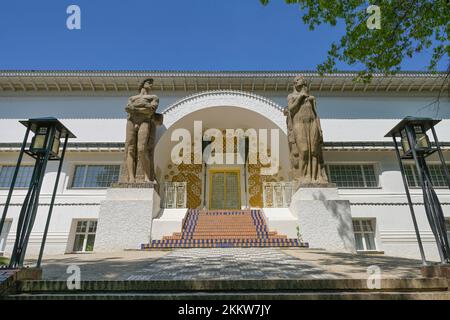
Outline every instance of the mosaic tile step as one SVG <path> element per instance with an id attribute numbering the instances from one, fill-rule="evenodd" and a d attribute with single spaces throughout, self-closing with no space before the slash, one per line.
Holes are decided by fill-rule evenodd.
<path id="1" fill-rule="evenodd" d="M 141 249 L 164 248 L 210 248 L 233 247 L 308 247 L 308 244 L 300 242 L 296 239 L 288 239 L 286 235 L 280 235 L 274 231 L 270 231 L 266 223 L 265 218 L 261 210 L 225 210 L 203 211 L 193 209 L 189 209 L 186 215 L 181 232 L 176 232 L 171 235 L 164 236 L 162 240 L 155 240 L 148 244 L 141 244 Z"/>

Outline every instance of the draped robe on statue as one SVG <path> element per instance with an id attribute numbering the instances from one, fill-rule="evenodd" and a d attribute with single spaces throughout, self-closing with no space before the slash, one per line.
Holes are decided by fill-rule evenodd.
<path id="1" fill-rule="evenodd" d="M 305 89 L 299 92 L 294 87 L 294 92 L 288 96 L 288 108 L 287 112 L 288 136 L 291 155 L 291 163 L 293 166 L 293 175 L 294 181 L 303 184 L 326 184 L 328 181 L 323 161 L 323 154 L 322 150 L 323 142 L 323 137 L 319 118 L 317 114 L 315 97 L 309 95 Z"/>

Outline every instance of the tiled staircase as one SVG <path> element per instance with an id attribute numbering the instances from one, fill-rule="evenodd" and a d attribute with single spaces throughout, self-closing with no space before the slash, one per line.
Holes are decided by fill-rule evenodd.
<path id="1" fill-rule="evenodd" d="M 149 244 L 143 244 L 141 249 L 164 248 L 202 248 L 225 247 L 308 247 L 308 244 L 300 242 L 296 239 L 289 239 L 284 235 L 280 235 L 276 232 L 269 230 L 261 210 L 238 210 L 232 211 L 228 210 L 212 211 L 189 209 L 185 217 L 182 231 L 171 236 L 166 236 L 161 240 L 154 240 Z"/>

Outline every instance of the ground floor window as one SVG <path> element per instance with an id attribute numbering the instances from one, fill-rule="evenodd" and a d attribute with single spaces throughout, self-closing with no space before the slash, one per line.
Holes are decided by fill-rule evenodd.
<path id="1" fill-rule="evenodd" d="M 73 248 L 73 252 L 89 252 L 93 251 L 94 245 L 97 226 L 97 220 L 81 220 L 77 221 L 75 237 Z"/>
<path id="2" fill-rule="evenodd" d="M 3 228 L 0 233 L 0 253 L 3 253 L 5 250 L 7 238 L 11 227 L 12 221 L 10 220 L 6 220 L 4 224 Z"/>
<path id="3" fill-rule="evenodd" d="M 353 219 L 353 227 L 355 236 L 356 246 L 356 251 L 371 251 L 376 250 L 375 233 L 375 220 L 371 219 Z"/>

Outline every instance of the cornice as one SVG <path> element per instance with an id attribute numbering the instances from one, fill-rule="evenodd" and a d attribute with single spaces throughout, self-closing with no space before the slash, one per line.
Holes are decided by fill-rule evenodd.
<path id="1" fill-rule="evenodd" d="M 102 92 L 124 92 L 136 91 L 141 80 L 150 77 L 154 78 L 154 90 L 159 91 L 169 91 L 195 92 L 227 89 L 240 91 L 287 92 L 292 89 L 292 81 L 295 76 L 302 75 L 310 81 L 310 89 L 316 92 L 333 93 L 349 92 L 354 93 L 378 92 L 382 93 L 386 92 L 407 94 L 416 93 L 432 94 L 449 88 L 449 82 L 445 72 L 438 72 L 434 73 L 414 71 L 402 72 L 390 75 L 374 74 L 372 83 L 360 83 L 353 81 L 358 73 L 350 71 L 340 71 L 335 73 L 321 75 L 314 71 L 169 71 L 119 71 L 107 70 L 103 71 L 67 70 L 44 70 L 40 71 L 30 70 L 0 70 L 0 94 L 46 92 L 71 92 L 75 93 Z"/>

